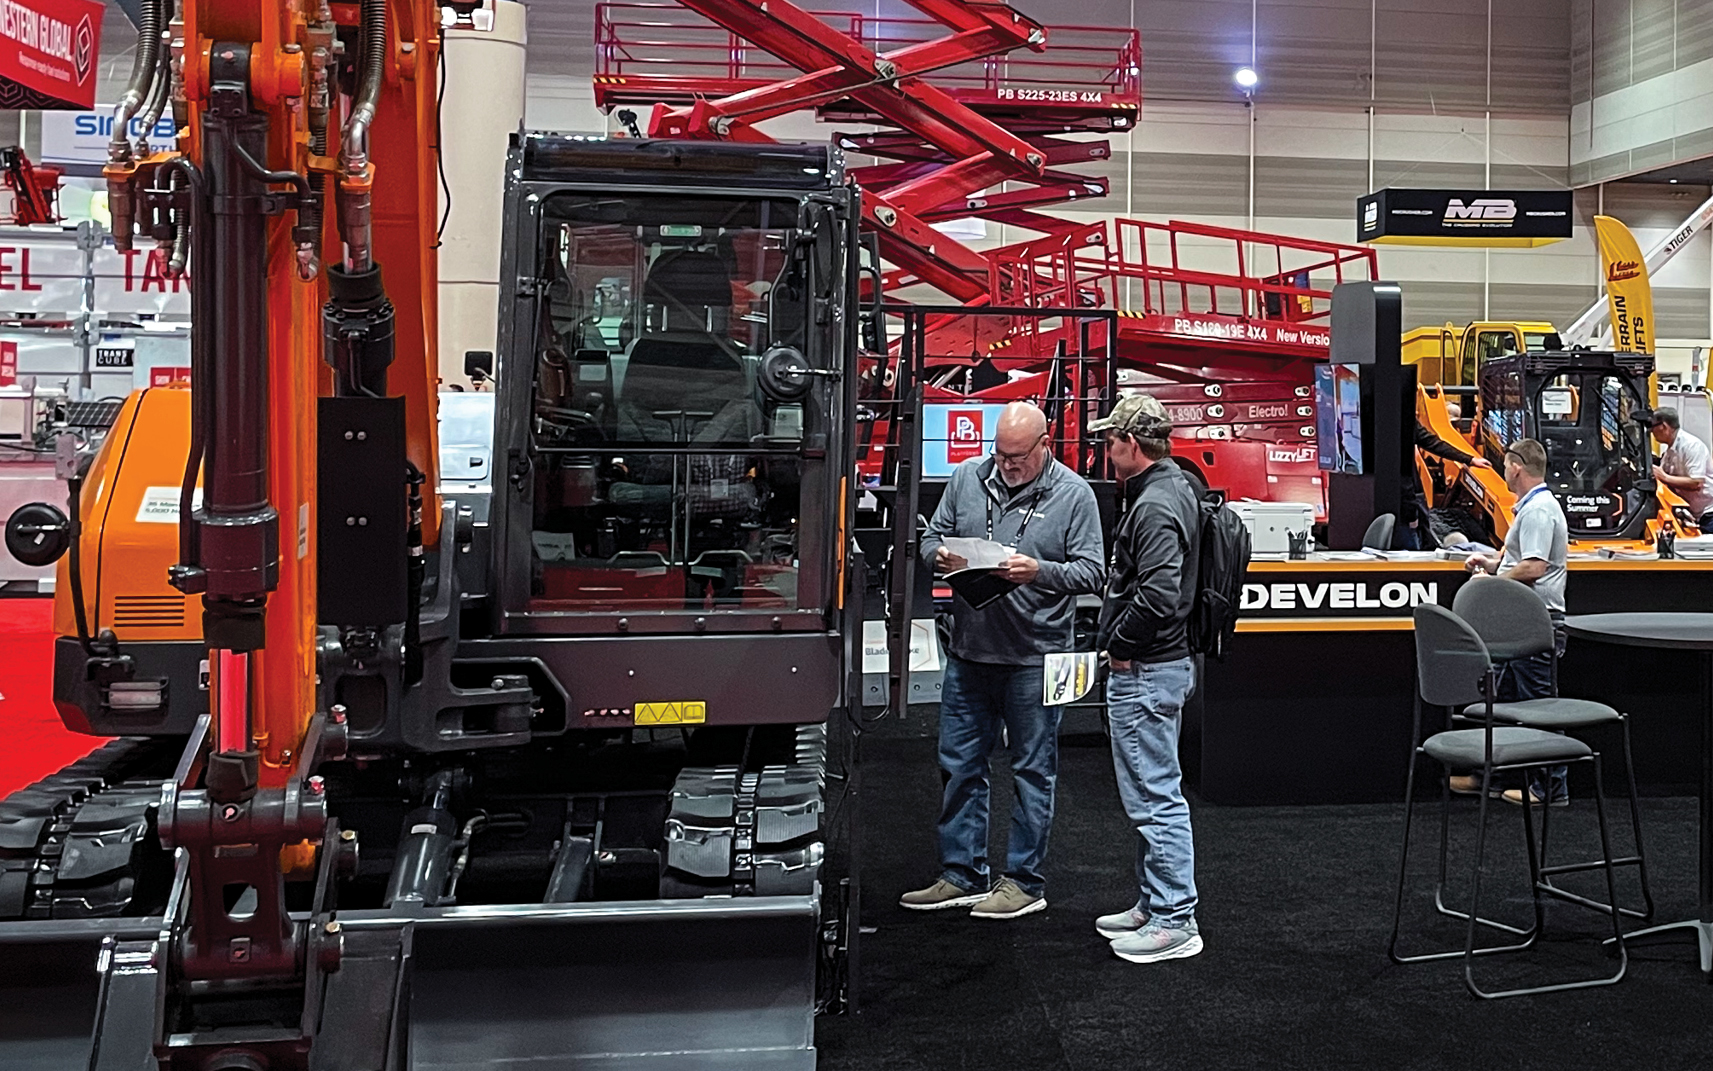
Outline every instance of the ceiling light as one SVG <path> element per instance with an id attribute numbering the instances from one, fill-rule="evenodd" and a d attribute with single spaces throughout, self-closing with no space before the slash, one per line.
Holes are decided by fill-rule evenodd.
<path id="1" fill-rule="evenodd" d="M 1252 90 L 1258 85 L 1259 75 L 1253 68 L 1245 66 L 1238 69 L 1234 72 L 1233 79 L 1236 85 L 1246 91 Z"/>

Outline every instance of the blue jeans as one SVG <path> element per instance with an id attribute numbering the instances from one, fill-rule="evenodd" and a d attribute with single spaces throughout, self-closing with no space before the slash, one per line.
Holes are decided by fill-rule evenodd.
<path id="1" fill-rule="evenodd" d="M 949 656 L 943 676 L 940 710 L 939 758 L 944 795 L 938 824 L 943 880 L 973 892 L 984 892 L 991 886 L 987 855 L 989 824 L 989 758 L 999 740 L 1002 725 L 1007 733 L 1014 777 L 1014 806 L 1004 875 L 1033 897 L 1045 894 L 1043 870 L 1053 815 L 1058 751 L 1057 735 L 1062 708 L 1043 706 L 1043 665 L 1019 666 L 968 662 Z"/>
<path id="2" fill-rule="evenodd" d="M 1121 802 L 1138 835 L 1135 869 L 1140 895 L 1134 908 L 1164 926 L 1183 926 L 1192 922 L 1198 898 L 1194 878 L 1194 848 L 1189 808 L 1182 792 L 1178 745 L 1183 707 L 1194 682 L 1194 661 L 1187 658 L 1161 663 L 1133 663 L 1129 669 L 1110 671 L 1107 686 L 1107 704 L 1113 754 Z"/>
<path id="3" fill-rule="evenodd" d="M 1555 655 L 1543 654 L 1503 663 L 1500 672 L 1498 697 L 1501 701 L 1555 697 L 1557 693 L 1554 665 L 1555 656 L 1561 658 L 1565 650 L 1567 634 L 1563 621 L 1559 619 L 1554 621 Z M 1537 797 L 1550 801 L 1568 797 L 1568 767 L 1561 764 L 1546 768 L 1544 774 L 1540 768 L 1528 770 L 1528 785 Z"/>

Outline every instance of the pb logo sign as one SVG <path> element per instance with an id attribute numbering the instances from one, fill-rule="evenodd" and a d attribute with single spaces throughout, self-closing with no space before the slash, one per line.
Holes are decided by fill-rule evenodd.
<path id="1" fill-rule="evenodd" d="M 954 464 L 983 455 L 984 450 L 983 413 L 980 409 L 962 410 L 954 409 L 947 412 L 947 457 L 949 462 Z"/>

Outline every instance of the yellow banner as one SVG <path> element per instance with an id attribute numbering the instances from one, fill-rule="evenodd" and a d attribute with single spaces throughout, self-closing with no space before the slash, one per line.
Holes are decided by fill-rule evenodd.
<path id="1" fill-rule="evenodd" d="M 1650 283 L 1643 256 L 1632 234 L 1623 223 L 1612 217 L 1600 215 L 1594 218 L 1613 331 L 1613 348 L 1619 352 L 1651 353 L 1653 344 L 1653 308 Z"/>

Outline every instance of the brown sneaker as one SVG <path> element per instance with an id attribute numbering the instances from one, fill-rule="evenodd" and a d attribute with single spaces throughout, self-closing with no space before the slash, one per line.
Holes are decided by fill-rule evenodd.
<path id="1" fill-rule="evenodd" d="M 1454 775 L 1449 777 L 1449 790 L 1453 795 L 1479 796 L 1481 788 L 1481 777 L 1477 775 Z M 1489 792 L 1490 798 L 1498 798 L 1501 794 L 1499 778 L 1494 778 L 1493 785 Z"/>
<path id="2" fill-rule="evenodd" d="M 999 920 L 1012 919 L 1043 910 L 1048 906 L 1044 896 L 1031 896 L 1009 878 L 1003 878 L 989 894 L 970 910 L 971 918 Z"/>
<path id="3" fill-rule="evenodd" d="M 900 906 L 914 911 L 933 911 L 973 905 L 982 902 L 988 894 L 970 891 L 941 878 L 927 888 L 905 893 L 899 900 Z"/>

